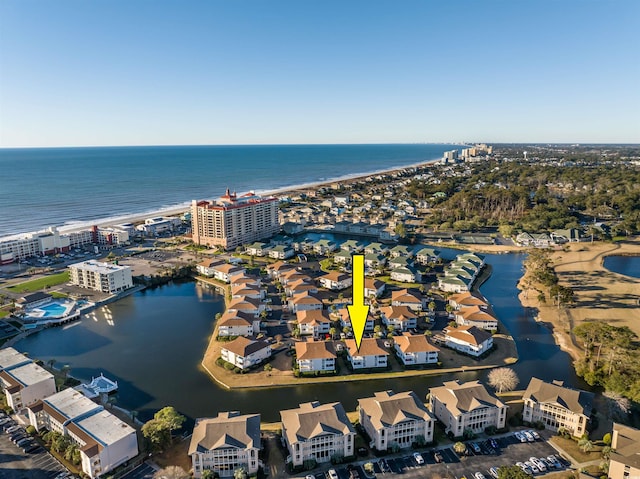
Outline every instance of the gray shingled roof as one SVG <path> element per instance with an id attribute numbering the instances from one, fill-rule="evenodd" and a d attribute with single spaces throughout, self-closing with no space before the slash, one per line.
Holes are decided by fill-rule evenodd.
<path id="1" fill-rule="evenodd" d="M 523 399 L 531 399 L 539 403 L 550 403 L 557 404 L 575 413 L 589 416 L 591 412 L 594 395 L 593 393 L 569 388 L 563 386 L 562 382 L 552 383 L 548 383 L 534 377 L 532 377 L 528 386 L 524 394 Z"/>

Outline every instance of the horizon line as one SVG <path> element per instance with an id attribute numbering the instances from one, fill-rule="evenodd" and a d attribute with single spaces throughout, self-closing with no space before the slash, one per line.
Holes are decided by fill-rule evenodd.
<path id="1" fill-rule="evenodd" d="M 358 142 L 352 143 L 348 142 L 328 143 L 267 143 L 209 144 L 205 143 L 199 144 L 146 144 L 114 145 L 69 145 L 47 146 L 0 146 L 0 150 L 54 149 L 113 148 L 152 148 L 175 147 L 251 147 L 274 146 L 344 146 L 393 145 L 458 145 L 462 146 L 478 144 L 503 145 L 531 145 L 554 146 L 640 146 L 640 142 L 596 142 L 592 143 L 572 141 L 564 142 L 534 141 L 536 142 L 510 142 L 468 141 L 464 142 L 458 141 L 415 141 L 413 142 Z"/>

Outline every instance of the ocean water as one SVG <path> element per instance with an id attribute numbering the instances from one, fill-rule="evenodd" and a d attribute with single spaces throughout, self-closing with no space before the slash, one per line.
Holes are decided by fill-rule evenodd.
<path id="1" fill-rule="evenodd" d="M 0 237 L 56 226 L 90 224 L 94 221 L 131 214 L 143 213 L 188 204 L 193 199 L 211 199 L 220 196 L 227 187 L 240 193 L 253 190 L 257 192 L 345 177 L 423 162 L 441 158 L 444 151 L 452 149 L 455 145 L 417 144 L 385 145 L 304 145 L 270 146 L 190 146 L 0 149 Z"/>

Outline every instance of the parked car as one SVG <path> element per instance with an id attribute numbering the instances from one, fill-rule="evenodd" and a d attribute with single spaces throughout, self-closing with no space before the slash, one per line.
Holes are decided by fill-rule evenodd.
<path id="1" fill-rule="evenodd" d="M 551 455 L 547 457 L 547 459 L 548 461 L 554 465 L 552 466 L 556 469 L 562 469 L 562 463 L 558 460 L 556 456 L 552 455 Z"/>
<path id="2" fill-rule="evenodd" d="M 443 458 L 442 454 L 438 451 L 434 451 L 434 460 L 438 463 L 442 463 L 444 459 Z"/>
<path id="3" fill-rule="evenodd" d="M 521 432 L 518 431 L 514 433 L 514 435 L 518 440 L 519 442 L 524 443 L 528 442 L 526 436 L 521 433 Z"/>
<path id="4" fill-rule="evenodd" d="M 474 442 L 470 442 L 469 445 L 475 454 L 479 454 L 481 453 L 481 449 L 478 444 Z"/>
<path id="5" fill-rule="evenodd" d="M 537 466 L 533 463 L 530 461 L 525 461 L 524 464 L 531 470 L 533 474 L 537 474 L 541 472 Z"/>
<path id="6" fill-rule="evenodd" d="M 420 453 L 414 451 L 413 456 L 415 460 L 418 465 L 422 465 L 425 463 L 424 459 Z"/>
<path id="7" fill-rule="evenodd" d="M 546 472 L 546 468 L 545 464 L 536 457 L 530 457 L 529 461 L 535 465 L 540 471 L 542 473 Z"/>
<path id="8" fill-rule="evenodd" d="M 354 469 L 351 469 L 349 475 L 350 479 L 360 479 L 360 477 L 357 469 L 356 468 L 352 468 Z"/>
<path id="9" fill-rule="evenodd" d="M 489 470 L 490 475 L 496 479 L 498 479 L 498 471 L 496 467 L 491 467 Z"/>
<path id="10" fill-rule="evenodd" d="M 382 472 L 389 472 L 390 470 L 389 466 L 386 461 L 385 459 L 380 459 L 378 462 L 380 468 Z"/>
<path id="11" fill-rule="evenodd" d="M 534 442 L 535 440 L 534 436 L 528 431 L 522 431 L 521 434 L 524 435 L 524 436 L 528 442 Z"/>
<path id="12" fill-rule="evenodd" d="M 536 441 L 541 440 L 539 433 L 533 430 L 526 431 L 533 436 Z"/>
<path id="13" fill-rule="evenodd" d="M 521 468 L 525 473 L 532 475 L 533 473 L 530 467 L 524 463 L 521 462 L 517 462 L 516 465 L 517 466 Z"/>
<path id="14" fill-rule="evenodd" d="M 496 440 L 492 438 L 488 440 L 491 446 L 492 447 L 496 450 L 500 449 L 499 448 L 499 446 Z"/>
<path id="15" fill-rule="evenodd" d="M 31 442 L 23 446 L 22 447 L 22 451 L 25 453 L 30 453 L 35 451 L 39 448 L 39 444 L 32 442 Z"/>
<path id="16" fill-rule="evenodd" d="M 10 435 L 19 430 L 22 429 L 21 426 L 15 425 L 5 430 L 6 433 Z"/>
<path id="17" fill-rule="evenodd" d="M 484 475 L 480 472 L 476 472 L 474 475 L 475 479 L 486 479 Z"/>
<path id="18" fill-rule="evenodd" d="M 329 469 L 329 471 L 327 473 L 329 479 L 338 479 L 338 475 L 335 469 Z"/>

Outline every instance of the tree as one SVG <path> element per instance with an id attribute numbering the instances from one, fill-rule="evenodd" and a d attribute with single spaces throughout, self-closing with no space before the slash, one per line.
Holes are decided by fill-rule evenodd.
<path id="1" fill-rule="evenodd" d="M 161 422 L 154 418 L 146 422 L 142 427 L 142 433 L 151 446 L 151 450 L 162 450 L 170 443 L 170 435 L 167 428 Z"/>
<path id="2" fill-rule="evenodd" d="M 462 442 L 456 442 L 453 447 L 454 451 L 458 454 L 461 455 L 465 453 L 467 448 L 465 444 Z"/>
<path id="3" fill-rule="evenodd" d="M 234 479 L 247 479 L 247 472 L 246 468 L 241 466 L 241 467 L 236 468 L 234 471 L 234 476 L 233 474 Z"/>
<path id="4" fill-rule="evenodd" d="M 526 473 L 519 467 L 514 465 L 515 466 L 502 466 L 498 468 L 498 479 L 530 479 L 530 476 Z"/>
<path id="5" fill-rule="evenodd" d="M 394 232 L 401 238 L 405 238 L 407 234 L 406 228 L 404 224 L 405 223 L 399 222 L 396 226 Z"/>
<path id="6" fill-rule="evenodd" d="M 215 477 L 215 473 L 210 469 L 205 469 L 202 471 L 201 478 L 202 479 L 214 479 Z"/>
<path id="7" fill-rule="evenodd" d="M 171 465 L 164 468 L 155 472 L 153 478 L 156 479 L 187 479 L 190 477 L 188 473 L 183 470 L 180 466 Z"/>
<path id="8" fill-rule="evenodd" d="M 428 305 L 428 309 L 431 311 L 434 311 L 436 308 L 436 303 L 434 301 L 430 301 Z"/>
<path id="9" fill-rule="evenodd" d="M 602 456 L 604 459 L 608 459 L 612 450 L 611 446 L 609 445 L 604 445 L 601 451 Z"/>
<path id="10" fill-rule="evenodd" d="M 154 419 L 160 422 L 164 428 L 168 430 L 170 439 L 173 430 L 179 429 L 186 420 L 185 416 L 179 414 L 175 408 L 171 406 L 167 406 L 160 410 L 154 415 Z"/>
<path id="11" fill-rule="evenodd" d="M 337 333 L 337 329 L 335 327 L 331 327 L 333 328 L 330 328 L 329 333 L 332 339 L 335 338 L 335 337 Z"/>
<path id="12" fill-rule="evenodd" d="M 612 442 L 612 438 L 611 433 L 605 433 L 602 439 L 603 443 L 607 446 L 610 446 Z"/>
<path id="13" fill-rule="evenodd" d="M 502 393 L 506 391 L 512 391 L 517 385 L 519 381 L 518 377 L 514 371 L 510 368 L 503 367 L 494 369 L 488 374 L 488 382 L 498 393 Z"/>
<path id="14" fill-rule="evenodd" d="M 586 453 L 590 452 L 593 448 L 593 443 L 587 438 L 589 437 L 584 437 L 578 441 L 578 445 L 582 450 L 582 451 Z"/>
<path id="15" fill-rule="evenodd" d="M 273 368 L 271 364 L 265 364 L 263 369 L 264 369 L 265 372 L 271 372 Z"/>

